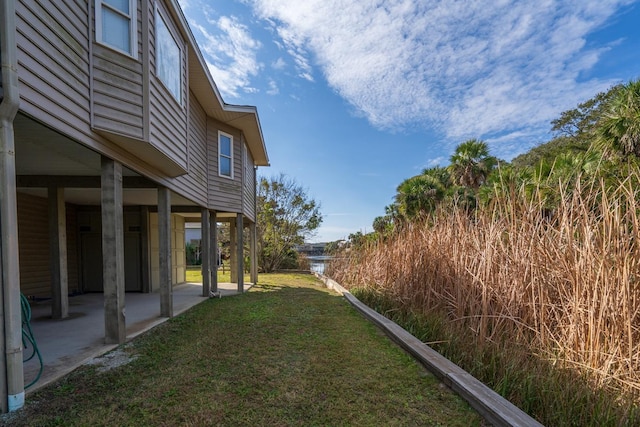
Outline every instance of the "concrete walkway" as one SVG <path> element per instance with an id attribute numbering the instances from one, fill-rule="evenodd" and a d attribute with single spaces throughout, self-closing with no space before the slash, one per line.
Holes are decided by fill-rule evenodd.
<path id="1" fill-rule="evenodd" d="M 69 297 L 69 318 L 62 320 L 51 320 L 51 301 L 31 302 L 32 317 L 31 325 L 35 339 L 44 362 L 44 371 L 39 381 L 26 391 L 30 393 L 62 377 L 91 359 L 111 350 L 118 346 L 104 344 L 104 297 L 100 292 Z M 127 341 L 167 320 L 160 316 L 160 293 L 126 293 L 125 304 Z M 206 299 L 202 295 L 202 284 L 188 283 L 173 287 L 173 301 L 174 317 Z M 31 361 L 25 363 L 24 370 L 25 386 L 36 378 L 40 365 L 36 355 Z M 237 295 L 237 283 L 223 283 L 218 285 L 221 297 Z M 25 358 L 32 353 L 30 344 L 24 351 Z M 245 285 L 245 291 L 252 287 L 250 283 Z"/>

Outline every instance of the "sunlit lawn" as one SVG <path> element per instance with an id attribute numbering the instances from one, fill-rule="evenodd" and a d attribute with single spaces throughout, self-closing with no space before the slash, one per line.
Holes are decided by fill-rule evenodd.
<path id="1" fill-rule="evenodd" d="M 186 281 L 192 283 L 202 283 L 201 266 L 194 266 L 192 267 L 187 267 L 186 274 Z M 218 271 L 218 283 L 227 283 L 231 282 L 230 273 L 230 267 L 225 264 L 223 269 L 222 266 Z M 250 281 L 250 275 L 246 274 L 244 276 L 244 282 L 246 283 Z"/>

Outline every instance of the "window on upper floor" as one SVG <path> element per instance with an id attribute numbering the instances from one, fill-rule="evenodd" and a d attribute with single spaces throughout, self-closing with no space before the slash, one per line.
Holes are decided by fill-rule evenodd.
<path id="1" fill-rule="evenodd" d="M 136 12 L 137 8 L 135 0 L 95 0 L 96 41 L 127 54 L 131 56 L 137 57 L 137 25 Z"/>
<path id="2" fill-rule="evenodd" d="M 233 178 L 233 137 L 230 135 L 219 131 L 218 136 L 219 145 L 218 148 L 218 157 L 219 175 L 223 177 Z"/>
<path id="3" fill-rule="evenodd" d="M 179 44 L 170 30 L 166 20 L 157 7 L 155 16 L 156 26 L 156 32 L 155 36 L 156 42 L 156 75 L 162 82 L 175 99 L 182 105 L 182 52 Z"/>

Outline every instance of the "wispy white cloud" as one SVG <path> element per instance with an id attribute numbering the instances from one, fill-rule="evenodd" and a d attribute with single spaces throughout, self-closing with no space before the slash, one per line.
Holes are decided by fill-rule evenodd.
<path id="1" fill-rule="evenodd" d="M 548 130 L 548 123 L 561 112 L 605 89 L 615 82 L 607 80 L 580 81 L 580 75 L 593 67 L 607 47 L 587 47 L 586 37 L 605 23 L 619 8 L 633 0 L 507 0 L 491 2 L 388 0 L 384 2 L 339 0 L 253 0 L 256 15 L 270 22 L 283 48 L 291 57 L 301 77 L 312 81 L 315 66 L 333 89 L 353 106 L 354 110 L 378 128 L 395 130 L 410 126 L 433 126 L 451 140 L 461 140 L 472 137 L 488 138 L 499 150 L 523 135 L 540 135 Z"/>
<path id="2" fill-rule="evenodd" d="M 278 59 L 274 61 L 271 65 L 273 69 L 277 70 L 281 70 L 285 68 L 286 67 L 286 63 L 282 57 L 279 57 Z"/>
<path id="3" fill-rule="evenodd" d="M 441 156 L 440 157 L 429 159 L 426 164 L 423 168 L 431 168 L 448 164 L 449 159 Z"/>
<path id="4" fill-rule="evenodd" d="M 247 93 L 257 92 L 257 88 L 252 85 L 252 78 L 258 75 L 263 66 L 257 59 L 257 53 L 262 45 L 258 40 L 253 39 L 247 27 L 236 18 L 224 16 L 217 18 L 212 17 L 209 8 L 202 6 L 206 21 L 206 25 L 195 19 L 190 19 L 190 26 L 195 33 L 211 74 L 219 89 L 223 94 L 232 97 L 238 97 L 240 91 Z"/>
<path id="5" fill-rule="evenodd" d="M 273 80 L 269 80 L 268 85 L 269 86 L 267 91 L 265 92 L 269 95 L 275 95 L 279 94 L 279 89 L 277 83 Z"/>

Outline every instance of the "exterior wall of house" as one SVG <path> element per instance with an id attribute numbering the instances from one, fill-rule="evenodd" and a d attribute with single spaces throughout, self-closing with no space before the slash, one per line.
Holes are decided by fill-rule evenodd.
<path id="1" fill-rule="evenodd" d="M 93 48 L 91 70 L 91 124 L 94 129 L 141 140 L 145 137 L 144 119 L 146 114 L 143 93 L 143 70 L 142 63 L 98 44 L 94 44 Z"/>
<path id="2" fill-rule="evenodd" d="M 255 206 L 255 185 L 256 171 L 254 167 L 254 162 L 250 152 L 244 144 L 243 163 L 243 211 L 248 220 L 255 221 L 256 217 Z"/>
<path id="3" fill-rule="evenodd" d="M 138 49 L 134 58 L 115 51 L 99 43 L 90 43 L 91 119 L 91 124 L 94 129 L 141 140 L 145 140 L 145 117 L 148 113 L 146 104 L 145 89 L 148 84 L 144 66 L 146 55 L 143 43 L 146 39 L 143 35 L 141 0 L 137 0 L 138 20 L 137 28 L 138 36 Z M 95 15 L 92 1 L 88 10 L 91 27 L 91 40 L 96 40 L 95 27 Z"/>
<path id="4" fill-rule="evenodd" d="M 41 0 L 42 1 L 19 1 L 16 5 L 17 47 L 21 104 L 20 109 L 29 115 L 37 118 L 63 132 L 81 137 L 89 133 L 90 104 L 89 99 L 89 22 L 88 18 L 89 2 L 81 2 Z"/>
<path id="5" fill-rule="evenodd" d="M 203 206 L 207 206 L 208 202 L 207 197 L 208 179 L 207 156 L 209 151 L 217 151 L 217 146 L 214 147 L 207 144 L 207 117 L 205 112 L 194 96 L 192 92 L 188 92 L 190 96 L 189 107 L 188 148 L 188 174 L 175 178 L 175 180 L 184 191 L 189 198 Z"/>
<path id="6" fill-rule="evenodd" d="M 21 292 L 27 297 L 40 298 L 46 298 L 51 296 L 51 276 L 49 251 L 48 199 L 25 194 L 17 193 L 18 209 L 18 226 L 20 269 Z M 77 214 L 75 205 L 66 204 L 67 230 L 68 288 L 70 293 L 78 291 L 78 263 L 77 240 Z"/>
<path id="7" fill-rule="evenodd" d="M 172 284 L 175 285 L 186 282 L 186 260 L 185 237 L 185 222 L 183 217 L 173 214 L 171 216 L 171 244 Z M 149 234 L 150 240 L 151 282 L 150 291 L 158 291 L 160 285 L 159 274 L 159 247 L 158 224 L 158 213 L 150 213 L 150 217 L 149 221 L 150 227 Z"/>
<path id="8" fill-rule="evenodd" d="M 188 93 L 187 53 L 186 44 L 183 37 L 163 5 L 160 1 L 148 1 L 149 57 L 150 83 L 150 135 L 149 142 L 155 146 L 185 169 L 187 169 L 187 115 L 189 98 Z M 181 100 L 177 101 L 156 75 L 156 7 L 159 14 L 164 17 L 171 33 L 181 49 Z"/>
<path id="9" fill-rule="evenodd" d="M 238 213 L 242 212 L 242 184 L 243 180 L 242 175 L 242 147 L 241 134 L 237 129 L 231 128 L 215 120 L 209 118 L 207 122 L 207 133 L 208 145 L 210 148 L 208 158 L 209 180 L 209 204 L 211 208 L 217 211 L 233 212 Z M 219 175 L 218 161 L 218 132 L 220 131 L 227 133 L 233 136 L 233 179 L 223 177 Z"/>

